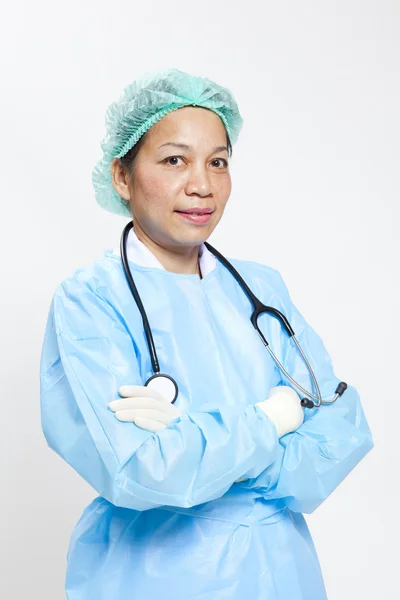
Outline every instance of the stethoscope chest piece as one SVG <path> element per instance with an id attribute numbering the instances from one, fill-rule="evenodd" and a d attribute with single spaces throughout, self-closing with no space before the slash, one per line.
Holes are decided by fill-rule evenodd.
<path id="1" fill-rule="evenodd" d="M 298 390 L 306 396 L 301 399 L 301 405 L 305 408 L 317 408 L 325 404 L 332 404 L 343 394 L 347 387 L 346 382 L 339 382 L 334 397 L 328 400 L 322 398 L 315 374 L 305 354 L 296 338 L 295 333 L 285 315 L 280 312 L 277 308 L 264 305 L 254 294 L 238 272 L 228 260 L 209 244 L 205 242 L 207 249 L 218 258 L 233 276 L 249 299 L 253 309 L 251 316 L 251 322 L 268 351 L 280 370 L 294 386 Z M 278 319 L 297 348 L 303 359 L 315 388 L 316 394 L 308 391 L 291 377 L 272 350 L 268 342 L 257 324 L 258 317 L 263 313 L 267 313 Z M 128 261 L 126 248 L 129 231 L 133 228 L 133 221 L 130 221 L 124 228 L 121 238 L 120 248 L 122 264 L 130 290 L 142 317 L 144 330 L 148 346 L 154 375 L 148 379 L 145 385 L 159 393 L 171 403 L 174 403 L 178 395 L 178 385 L 172 377 L 161 373 L 155 345 L 146 312 L 132 276 Z"/>
<path id="2" fill-rule="evenodd" d="M 146 381 L 145 386 L 159 393 L 172 404 L 176 401 L 178 394 L 178 387 L 174 379 L 167 375 L 157 373 L 153 375 Z"/>

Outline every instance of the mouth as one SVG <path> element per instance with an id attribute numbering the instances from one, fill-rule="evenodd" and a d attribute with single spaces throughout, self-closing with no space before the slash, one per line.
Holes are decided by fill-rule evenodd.
<path id="1" fill-rule="evenodd" d="M 211 220 L 211 216 L 214 210 L 209 208 L 193 208 L 184 211 L 176 210 L 178 214 L 187 220 L 193 223 L 202 224 L 207 224 Z"/>

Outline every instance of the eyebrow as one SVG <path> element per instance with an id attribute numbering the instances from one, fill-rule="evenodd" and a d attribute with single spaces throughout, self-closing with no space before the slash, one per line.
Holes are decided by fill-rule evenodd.
<path id="1" fill-rule="evenodd" d="M 158 147 L 160 148 L 159 149 L 166 146 L 172 146 L 188 150 L 192 150 L 193 148 L 192 146 L 181 143 L 167 142 Z M 212 153 L 213 154 L 217 152 L 225 151 L 229 151 L 228 150 L 226 146 L 217 146 L 219 147 L 215 147 Z"/>

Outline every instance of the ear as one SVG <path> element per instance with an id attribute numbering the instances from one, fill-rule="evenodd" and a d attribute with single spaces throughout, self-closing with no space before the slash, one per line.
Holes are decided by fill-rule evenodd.
<path id="1" fill-rule="evenodd" d="M 127 201 L 130 201 L 130 193 L 128 183 L 128 175 L 123 167 L 119 158 L 114 158 L 111 164 L 111 168 L 112 180 L 114 188 L 120 197 Z"/>

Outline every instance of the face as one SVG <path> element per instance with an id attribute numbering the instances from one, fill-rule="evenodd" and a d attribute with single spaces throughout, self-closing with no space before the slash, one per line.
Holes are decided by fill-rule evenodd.
<path id="1" fill-rule="evenodd" d="M 229 171 L 226 130 L 219 116 L 210 110 L 196 107 L 184 107 L 169 113 L 148 131 L 136 158 L 131 175 L 125 173 L 118 159 L 114 159 L 112 166 L 114 187 L 121 197 L 130 202 L 135 227 L 158 244 L 167 248 L 176 249 L 196 246 L 208 238 L 221 218 L 231 191 L 231 179 Z M 210 214 L 201 216 L 189 215 L 183 212 L 197 209 L 206 209 Z"/>

